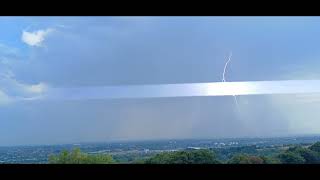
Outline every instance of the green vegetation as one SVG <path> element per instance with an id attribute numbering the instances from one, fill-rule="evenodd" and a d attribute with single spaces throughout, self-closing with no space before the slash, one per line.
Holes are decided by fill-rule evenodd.
<path id="1" fill-rule="evenodd" d="M 112 156 L 116 163 L 125 164 L 131 163 L 136 164 L 140 164 L 144 163 L 145 160 L 151 157 L 152 157 L 158 153 L 127 153 L 123 153 L 121 154 L 115 154 Z"/>
<path id="2" fill-rule="evenodd" d="M 158 154 L 153 157 L 150 158 L 145 161 L 146 164 L 215 164 L 222 163 L 217 160 L 216 156 L 213 151 L 207 150 L 194 150 L 190 151 L 185 151 L 167 152 Z"/>
<path id="3" fill-rule="evenodd" d="M 310 150 L 320 153 L 320 142 L 318 142 L 309 147 Z"/>
<path id="4" fill-rule="evenodd" d="M 256 146 L 242 146 L 244 147 L 239 147 L 223 148 L 215 149 L 214 151 L 217 155 L 222 161 L 227 161 L 232 158 L 232 157 L 236 155 L 243 154 L 258 155 L 258 152 Z"/>
<path id="5" fill-rule="evenodd" d="M 286 152 L 279 154 L 279 156 L 278 156 L 281 162 L 287 164 L 303 164 L 301 163 L 311 164 L 320 163 L 320 153 L 316 151 L 313 150 L 316 149 L 317 149 L 319 143 L 316 143 L 308 148 L 300 146 L 297 146 L 289 148 Z"/>
<path id="6" fill-rule="evenodd" d="M 301 156 L 300 155 L 293 152 L 286 152 L 281 154 L 277 157 L 280 159 L 281 163 L 286 164 L 303 164 L 305 163 L 305 159 Z"/>
<path id="7" fill-rule="evenodd" d="M 66 151 L 61 152 L 59 155 L 51 155 L 49 158 L 49 163 L 54 164 L 100 164 L 123 163 L 146 164 L 225 164 L 223 163 L 230 164 L 316 164 L 320 163 L 320 141 L 310 146 L 305 146 L 297 145 L 288 147 L 266 148 L 258 148 L 253 146 L 211 150 L 207 149 L 166 152 L 155 154 L 144 155 L 142 154 L 126 154 L 126 156 L 113 155 L 114 157 L 105 154 L 93 155 L 81 152 L 79 148 L 70 152 Z"/>
<path id="8" fill-rule="evenodd" d="M 49 163 L 52 164 L 109 164 L 114 163 L 112 156 L 108 155 L 101 155 L 103 154 L 95 155 L 91 155 L 81 152 L 79 148 L 77 148 L 75 149 L 69 153 L 68 151 L 64 151 L 62 152 L 58 155 L 51 155 L 49 158 Z"/>
<path id="9" fill-rule="evenodd" d="M 262 160 L 263 158 L 264 164 L 280 164 L 281 162 L 278 158 L 271 156 L 261 156 Z"/>
<path id="10" fill-rule="evenodd" d="M 228 162 L 228 164 L 263 164 L 265 163 L 263 158 L 262 160 L 262 158 L 258 156 L 254 156 L 246 154 L 240 154 L 233 156 Z"/>

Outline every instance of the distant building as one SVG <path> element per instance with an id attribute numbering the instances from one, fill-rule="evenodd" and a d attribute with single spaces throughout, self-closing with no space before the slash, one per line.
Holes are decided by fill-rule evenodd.
<path id="1" fill-rule="evenodd" d="M 148 153 L 150 150 L 148 149 L 144 149 L 144 153 Z"/>
<path id="2" fill-rule="evenodd" d="M 198 147 L 187 147 L 187 150 L 199 150 L 204 148 Z"/>

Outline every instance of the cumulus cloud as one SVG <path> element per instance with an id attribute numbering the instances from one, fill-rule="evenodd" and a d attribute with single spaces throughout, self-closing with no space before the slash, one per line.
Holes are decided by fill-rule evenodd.
<path id="1" fill-rule="evenodd" d="M 25 31 L 23 31 L 21 39 L 22 41 L 30 46 L 34 46 L 38 47 L 42 46 L 43 41 L 44 41 L 48 34 L 52 32 L 54 30 L 51 28 L 47 28 L 49 29 L 35 31 L 31 32 Z"/>

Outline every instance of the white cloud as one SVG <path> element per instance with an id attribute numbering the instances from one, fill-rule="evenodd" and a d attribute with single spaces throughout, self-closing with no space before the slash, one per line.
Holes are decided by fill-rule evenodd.
<path id="1" fill-rule="evenodd" d="M 28 84 L 20 82 L 19 81 L 15 79 L 15 75 L 10 71 L 8 71 L 0 73 L 0 105 L 4 105 L 12 102 L 16 100 L 29 100 L 36 99 L 40 98 L 43 93 L 45 93 L 49 86 L 45 83 L 39 82 L 41 83 L 33 84 Z"/>
<path id="2" fill-rule="evenodd" d="M 51 28 L 47 28 L 49 29 L 35 31 L 33 32 L 23 31 L 21 39 L 22 39 L 22 41 L 30 46 L 32 46 L 41 47 L 43 42 L 48 34 L 52 32 L 54 30 Z"/>
<path id="3" fill-rule="evenodd" d="M 34 93 L 39 94 L 45 92 L 47 88 L 48 88 L 46 84 L 41 82 L 41 83 L 33 85 L 23 85 L 25 88 L 25 90 L 31 93 Z"/>

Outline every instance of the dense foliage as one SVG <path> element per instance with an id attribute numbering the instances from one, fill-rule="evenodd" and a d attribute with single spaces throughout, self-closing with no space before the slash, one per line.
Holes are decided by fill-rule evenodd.
<path id="1" fill-rule="evenodd" d="M 301 164 L 305 163 L 305 159 L 300 155 L 296 153 L 292 152 L 287 152 L 283 153 L 278 156 L 281 162 L 281 163 L 286 164 Z"/>
<path id="2" fill-rule="evenodd" d="M 307 148 L 308 147 L 297 146 L 289 148 L 288 150 L 283 153 L 279 154 L 279 156 L 278 156 L 281 162 L 287 164 L 300 164 L 304 163 L 309 164 L 315 164 L 320 163 L 320 153 L 313 150 L 317 150 L 319 143 L 317 143 Z"/>
<path id="3" fill-rule="evenodd" d="M 221 160 L 226 161 L 227 161 L 233 157 L 234 156 L 240 154 L 247 154 L 256 155 L 258 154 L 257 147 L 255 146 L 243 146 L 241 147 L 220 148 L 216 149 L 213 150 Z"/>
<path id="4" fill-rule="evenodd" d="M 49 158 L 49 163 L 52 164 L 109 164 L 114 163 L 114 162 L 113 158 L 109 155 L 100 154 L 96 155 L 90 155 L 86 153 L 81 152 L 79 148 L 77 148 L 70 152 L 66 151 L 62 151 L 59 155 L 51 155 Z"/>
<path id="5" fill-rule="evenodd" d="M 216 164 L 220 163 L 217 159 L 215 154 L 212 151 L 208 150 L 192 150 L 188 151 L 185 151 L 167 152 L 155 155 L 155 156 L 150 158 L 145 161 L 146 164 Z"/>
<path id="6" fill-rule="evenodd" d="M 207 150 L 200 150 L 206 153 L 202 154 L 197 151 L 185 151 L 170 153 L 165 153 L 159 154 L 145 161 L 145 163 L 156 164 L 166 164 L 164 163 L 172 164 L 179 163 L 177 164 L 192 163 L 196 163 L 193 161 L 187 161 L 186 154 L 191 153 L 200 156 L 202 160 L 197 162 L 206 164 L 209 162 L 213 162 L 212 164 L 218 163 L 239 164 L 277 164 L 281 163 L 286 164 L 316 164 L 320 163 L 320 141 L 308 147 L 297 145 L 291 147 L 286 150 L 276 149 L 278 150 L 271 150 L 267 148 L 259 150 L 256 146 L 237 147 L 225 149 L 215 149 L 214 152 Z M 206 159 L 205 154 L 211 154 L 210 158 L 207 162 L 203 159 Z"/>
<path id="7" fill-rule="evenodd" d="M 310 150 L 320 153 L 320 142 L 318 142 L 309 147 Z"/>
<path id="8" fill-rule="evenodd" d="M 168 152 L 164 152 L 156 154 L 143 155 L 139 154 L 126 154 L 126 156 L 114 155 L 114 157 L 104 154 L 93 155 L 81 152 L 80 149 L 74 149 L 72 152 L 64 151 L 57 155 L 51 155 L 49 158 L 49 163 L 56 164 L 99 164 L 122 163 L 149 164 L 220 164 L 224 163 L 231 164 L 276 164 L 280 163 L 285 164 L 316 164 L 320 163 L 320 141 L 310 146 L 295 145 L 290 147 L 273 149 L 265 148 L 258 148 L 254 146 L 240 147 L 221 149 L 211 149 L 189 150 Z"/>
<path id="9" fill-rule="evenodd" d="M 263 158 L 262 160 L 262 158 L 258 156 L 254 156 L 245 154 L 239 154 L 234 156 L 227 162 L 230 164 L 264 164 L 265 162 Z"/>

